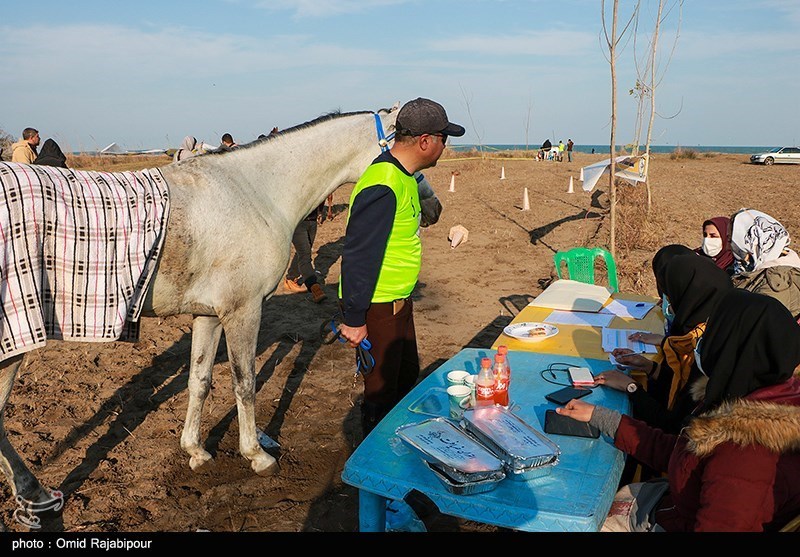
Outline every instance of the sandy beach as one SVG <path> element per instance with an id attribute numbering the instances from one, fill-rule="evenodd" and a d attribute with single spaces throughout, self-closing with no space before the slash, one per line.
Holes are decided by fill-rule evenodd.
<path id="1" fill-rule="evenodd" d="M 215 458 L 213 467 L 193 473 L 179 442 L 186 409 L 191 316 L 143 320 L 140 342 L 103 344 L 52 342 L 43 350 L 31 353 L 7 404 L 6 425 L 10 440 L 44 485 L 66 492 L 62 529 L 69 532 L 349 532 L 358 531 L 358 491 L 340 480 L 343 466 L 360 439 L 359 407 L 360 379 L 354 385 L 352 351 L 339 344 L 321 345 L 318 325 L 334 312 L 347 207 L 351 183 L 334 192 L 334 218 L 319 227 L 314 256 L 329 299 L 317 306 L 308 295 L 279 291 L 265 303 L 257 350 L 257 424 L 279 444 L 280 473 L 267 479 L 255 475 L 238 452 L 238 423 L 223 339 L 214 368 L 213 387 L 203 412 L 202 434 Z M 446 153 L 437 166 L 424 171 L 445 207 L 439 222 L 421 232 L 424 252 L 422 270 L 414 300 L 423 378 L 464 347 L 489 347 L 520 306 L 541 293 L 540 280 L 552 276 L 554 251 L 582 245 L 609 247 L 608 180 L 601 180 L 598 192 L 584 192 L 578 179 L 581 167 L 608 156 L 577 153 L 572 164 L 506 157 L 472 158 Z M 620 290 L 655 296 L 650 258 L 660 246 L 671 243 L 699 246 L 703 220 L 751 206 L 778 218 L 792 234 L 800 234 L 798 167 L 793 165 L 767 167 L 751 165 L 747 155 L 699 155 L 694 159 L 657 155 L 651 160 L 652 213 L 646 217 L 644 186 L 619 186 L 616 243 Z M 425 520 L 429 531 L 492 531 L 496 528 L 434 515 Z M 16 504 L 5 482 L 0 490 L 0 520 L 12 531 L 28 531 L 12 517 Z M 446 236 L 454 224 L 468 228 L 469 240 L 452 250 Z M 531 210 L 522 210 L 526 187 Z M 567 192 L 571 176 L 575 192 Z"/>

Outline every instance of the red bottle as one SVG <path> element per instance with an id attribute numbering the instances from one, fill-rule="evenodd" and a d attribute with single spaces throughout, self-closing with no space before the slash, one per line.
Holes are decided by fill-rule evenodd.
<path id="1" fill-rule="evenodd" d="M 494 405 L 495 381 L 492 367 L 492 361 L 488 358 L 482 358 L 481 363 L 481 368 L 475 381 L 476 389 L 476 405 L 477 407 Z"/>
<path id="2" fill-rule="evenodd" d="M 508 392 L 510 380 L 510 376 L 506 362 L 506 356 L 498 352 L 494 358 L 493 374 L 495 383 L 494 386 L 494 402 L 505 407 L 509 406 L 509 394 Z"/>

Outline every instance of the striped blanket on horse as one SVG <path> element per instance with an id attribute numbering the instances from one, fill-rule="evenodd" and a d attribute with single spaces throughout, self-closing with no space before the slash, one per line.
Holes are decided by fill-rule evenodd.
<path id="1" fill-rule="evenodd" d="M 169 211 L 168 187 L 159 169 L 113 173 L 0 162 L 1 201 L 0 206 L 0 345 L 0 360 L 44 346 L 48 339 L 98 342 L 136 339 L 143 300 L 154 272 L 163 242 Z"/>

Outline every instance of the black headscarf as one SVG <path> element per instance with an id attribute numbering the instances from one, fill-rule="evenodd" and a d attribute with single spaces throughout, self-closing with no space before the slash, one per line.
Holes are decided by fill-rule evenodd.
<path id="1" fill-rule="evenodd" d="M 705 406 L 714 406 L 728 399 L 740 398 L 760 388 L 785 382 L 792 377 L 795 368 L 800 362 L 800 327 L 786 307 L 775 298 L 750 292 L 744 289 L 734 288 L 724 295 L 716 309 L 709 319 L 699 349 L 703 371 L 709 378 L 705 394 Z"/>
<path id="2" fill-rule="evenodd" d="M 669 330 L 669 335 L 685 335 L 701 323 L 706 322 L 724 294 L 733 287 L 730 277 L 709 258 L 692 253 L 672 257 L 665 267 L 663 289 L 676 315 Z"/>
<path id="3" fill-rule="evenodd" d="M 56 142 L 52 138 L 48 138 L 43 144 L 39 153 L 33 163 L 33 164 L 67 168 L 66 157 Z"/>
<path id="4" fill-rule="evenodd" d="M 678 255 L 682 255 L 694 253 L 692 249 L 684 245 L 676 244 L 670 244 L 659 249 L 654 256 L 652 260 L 652 266 L 658 294 L 659 298 L 663 295 L 663 285 L 664 279 L 663 274 L 667 264 L 670 259 Z"/>

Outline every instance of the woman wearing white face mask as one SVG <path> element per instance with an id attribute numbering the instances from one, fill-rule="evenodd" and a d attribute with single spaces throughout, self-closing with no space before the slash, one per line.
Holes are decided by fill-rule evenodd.
<path id="1" fill-rule="evenodd" d="M 706 256 L 712 259 L 717 266 L 728 273 L 728 275 L 732 275 L 734 266 L 735 259 L 730 247 L 730 218 L 723 216 L 719 216 L 706 220 L 703 224 L 703 240 L 702 245 L 695 250 L 696 253 Z"/>

